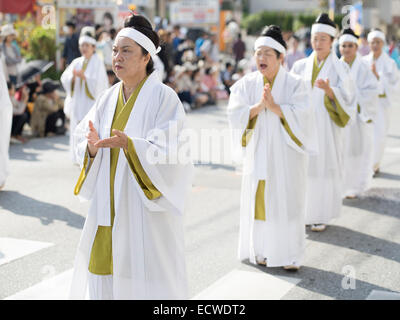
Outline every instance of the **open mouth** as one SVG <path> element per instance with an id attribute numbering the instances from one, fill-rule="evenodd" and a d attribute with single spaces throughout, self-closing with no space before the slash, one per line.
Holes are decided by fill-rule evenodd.
<path id="1" fill-rule="evenodd" d="M 116 65 L 115 68 L 117 70 L 119 70 L 123 68 L 122 66 L 118 65 Z"/>
<path id="2" fill-rule="evenodd" d="M 262 63 L 259 65 L 261 67 L 259 68 L 263 70 L 267 68 L 267 65 Z"/>

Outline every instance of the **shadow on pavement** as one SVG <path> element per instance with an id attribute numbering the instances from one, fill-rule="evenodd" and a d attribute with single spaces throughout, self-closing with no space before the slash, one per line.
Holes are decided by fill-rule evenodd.
<path id="1" fill-rule="evenodd" d="M 376 174 L 376 178 L 379 178 L 393 180 L 399 180 L 400 182 L 400 175 L 393 174 L 384 172 L 380 172 Z"/>
<path id="2" fill-rule="evenodd" d="M 43 225 L 48 225 L 57 220 L 66 222 L 68 226 L 76 228 L 82 229 L 85 221 L 85 218 L 75 213 L 64 207 L 40 201 L 14 191 L 2 191 L 0 194 L 0 208 L 7 210 L 15 214 L 34 217 L 39 219 Z"/>
<path id="3" fill-rule="evenodd" d="M 33 152 L 36 151 L 50 150 L 61 151 L 68 151 L 69 140 L 69 136 L 52 136 L 54 137 L 38 138 L 31 139 L 24 144 L 12 144 L 9 149 L 10 159 L 19 160 L 35 161 L 39 161 L 38 157 L 40 154 L 40 152 Z M 60 148 L 55 145 L 61 145 L 66 145 L 66 148 Z"/>
<path id="4" fill-rule="evenodd" d="M 342 204 L 345 206 L 362 209 L 368 211 L 393 217 L 400 218 L 400 189 L 396 188 L 374 188 L 366 192 L 362 197 L 354 199 L 345 199 Z"/>
<path id="5" fill-rule="evenodd" d="M 400 258 L 399 254 L 400 250 L 400 244 L 382 239 L 372 236 L 340 226 L 334 225 L 329 225 L 323 233 L 314 232 L 307 230 L 307 240 L 317 241 L 354 250 L 365 253 L 372 256 L 379 256 L 393 261 L 400 262 Z"/>
<path id="6" fill-rule="evenodd" d="M 355 289 L 344 289 L 341 283 L 348 284 L 349 282 L 345 275 L 346 274 L 339 274 L 331 271 L 327 271 L 307 266 L 302 266 L 298 272 L 291 272 L 284 270 L 282 267 L 270 268 L 252 264 L 247 260 L 241 262 L 248 266 L 250 266 L 259 270 L 273 276 L 280 276 L 296 278 L 301 280 L 294 289 L 296 288 L 300 288 L 336 299 L 357 300 L 362 300 L 366 299 L 372 290 L 390 291 L 391 290 L 360 280 L 356 279 L 355 284 Z M 289 291 L 289 298 L 291 291 Z"/>

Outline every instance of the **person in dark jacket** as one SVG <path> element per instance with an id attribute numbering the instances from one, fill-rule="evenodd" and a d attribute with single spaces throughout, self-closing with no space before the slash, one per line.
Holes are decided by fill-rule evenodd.
<path id="1" fill-rule="evenodd" d="M 79 48 L 79 34 L 76 30 L 76 24 L 71 21 L 67 21 L 66 23 L 65 30 L 67 34 L 66 39 L 64 45 L 64 51 L 63 49 L 62 59 L 63 69 L 67 67 L 74 59 L 81 56 L 81 54 Z"/>

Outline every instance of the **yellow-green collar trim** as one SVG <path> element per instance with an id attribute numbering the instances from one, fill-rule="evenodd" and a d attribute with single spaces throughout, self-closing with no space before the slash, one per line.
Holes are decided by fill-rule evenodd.
<path id="1" fill-rule="evenodd" d="M 278 71 L 273 78 L 271 82 L 268 80 L 266 76 L 263 77 L 264 81 L 264 85 L 268 83 L 270 86 L 272 90 L 272 88 L 273 86 L 278 73 L 279 73 L 279 69 Z"/>

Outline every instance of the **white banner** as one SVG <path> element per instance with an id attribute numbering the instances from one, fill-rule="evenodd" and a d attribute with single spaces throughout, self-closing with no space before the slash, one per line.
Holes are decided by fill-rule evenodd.
<path id="1" fill-rule="evenodd" d="M 219 19 L 219 4 L 218 0 L 185 0 L 177 2 L 170 2 L 170 19 L 173 24 L 213 24 L 218 23 Z"/>

